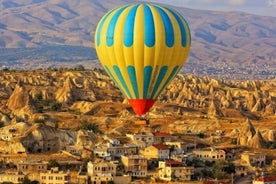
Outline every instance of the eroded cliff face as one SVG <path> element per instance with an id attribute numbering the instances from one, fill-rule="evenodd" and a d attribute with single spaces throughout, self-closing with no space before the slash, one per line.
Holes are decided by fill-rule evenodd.
<path id="1" fill-rule="evenodd" d="M 114 119 L 129 119 L 135 117 L 131 108 L 126 100 L 110 78 L 101 70 L 79 71 L 49 71 L 40 70 L 36 71 L 10 72 L 4 72 L 0 73 L 0 118 L 4 125 L 13 126 L 22 122 L 29 126 L 32 131 L 24 135 L 24 139 L 13 139 L 18 141 L 13 146 L 19 143 L 17 151 L 24 149 L 28 152 L 34 152 L 55 150 L 59 150 L 66 145 L 70 144 L 70 140 L 74 144 L 81 144 L 77 137 L 87 137 L 85 133 L 78 135 L 73 129 L 77 127 L 82 120 L 86 119 L 99 124 L 100 128 L 110 129 L 120 125 L 105 122 L 106 117 L 111 117 Z M 206 77 L 197 77 L 190 75 L 178 75 L 163 92 L 149 113 L 150 117 L 162 119 L 172 117 L 179 120 L 168 122 L 169 130 L 182 133 L 191 129 L 196 132 L 200 132 L 218 129 L 224 126 L 216 121 L 221 118 L 238 118 L 256 122 L 275 116 L 276 110 L 276 80 L 266 81 L 230 81 L 213 79 Z M 270 141 L 275 140 L 275 132 L 260 126 L 253 134 L 250 123 L 247 123 L 247 127 L 242 128 L 246 137 L 240 138 L 240 145 L 251 145 L 255 147 L 262 147 L 264 141 Z M 199 125 L 194 117 L 186 121 L 180 119 L 193 116 L 200 119 L 205 119 L 207 123 L 204 125 Z M 186 125 L 188 121 L 189 126 Z"/>
<path id="2" fill-rule="evenodd" d="M 227 116 L 227 113 L 222 113 L 227 109 L 234 109 L 239 110 L 241 114 L 253 117 L 251 113 L 275 115 L 276 110 L 275 95 L 276 81 L 245 81 L 241 82 L 233 81 L 218 80 L 212 79 L 207 77 L 199 78 L 193 76 L 189 76 L 179 75 L 172 82 L 161 96 L 160 99 L 170 102 L 175 102 L 179 104 L 182 104 L 187 107 L 196 108 L 201 108 L 210 107 L 208 113 L 209 115 L 220 116 Z"/>
<path id="3" fill-rule="evenodd" d="M 71 130 L 63 130 L 40 124 L 29 125 L 23 122 L 22 122 L 0 128 L 0 133 L 1 136 L 0 141 L 0 153 L 11 154 L 33 153 L 52 152 L 58 152 L 62 150 L 65 150 L 66 146 L 87 146 L 92 147 L 97 139 L 93 132 L 89 132 L 84 130 L 77 131 Z"/>
<path id="4" fill-rule="evenodd" d="M 251 120 L 247 119 L 241 126 L 241 127 L 238 132 L 238 144 L 243 146 L 247 146 L 255 148 L 263 148 L 265 144 L 265 141 L 260 131 L 258 129 L 256 132 L 255 128 L 252 123 Z"/>
<path id="5" fill-rule="evenodd" d="M 16 84 L 14 91 L 13 91 L 8 100 L 7 104 L 7 108 L 11 110 L 13 114 L 14 114 L 19 117 L 24 119 L 28 119 L 29 117 L 29 115 L 33 114 L 35 111 L 35 107 L 34 107 L 32 99 L 30 95 L 24 86 L 20 84 Z"/>
<path id="6" fill-rule="evenodd" d="M 24 115 L 31 117 L 31 114 L 36 113 L 39 105 L 39 101 L 47 101 L 52 100 L 61 103 L 63 108 L 74 108 L 86 113 L 89 112 L 89 108 L 93 109 L 93 103 L 97 101 L 114 102 L 123 102 L 124 98 L 121 93 L 107 75 L 102 70 L 96 70 L 92 71 L 42 71 L 19 73 L 7 73 L 0 75 L 0 90 L 2 94 L 2 100 L 7 100 L 6 104 L 8 109 L 18 116 L 24 119 Z M 201 78 L 189 75 L 178 75 L 164 91 L 158 100 L 167 103 L 175 103 L 187 108 L 191 108 L 196 110 L 201 109 L 206 109 L 207 115 L 218 117 L 230 116 L 227 110 L 232 109 L 247 117 L 252 118 L 263 116 L 275 115 L 276 109 L 276 81 L 244 81 L 240 82 L 236 81 L 217 80 L 206 77 Z M 0 110 L 5 111 L 5 106 Z"/>

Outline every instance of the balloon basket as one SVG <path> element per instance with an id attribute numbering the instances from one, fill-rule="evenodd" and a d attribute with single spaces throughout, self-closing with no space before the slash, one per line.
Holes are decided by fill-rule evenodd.
<path id="1" fill-rule="evenodd" d="M 135 125 L 140 125 L 149 126 L 149 122 L 150 124 L 149 119 L 150 118 L 143 116 L 136 116 L 136 120 L 134 121 L 135 123 Z"/>

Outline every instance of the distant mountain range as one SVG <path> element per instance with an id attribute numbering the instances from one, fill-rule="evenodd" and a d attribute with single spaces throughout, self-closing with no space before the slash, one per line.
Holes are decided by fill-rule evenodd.
<path id="1" fill-rule="evenodd" d="M 131 0 L 100 0 L 102 1 L 90 0 L 0 0 L 0 63 L 2 66 L 20 69 L 20 67 L 25 68 L 32 68 L 50 66 L 55 66 L 58 62 L 74 63 L 74 62 L 95 64 L 97 57 L 93 49 L 93 40 L 95 28 L 99 20 L 108 10 L 121 5 L 136 2 Z M 198 75 L 207 75 L 221 78 L 254 79 L 262 79 L 275 78 L 276 74 L 276 18 L 248 14 L 240 12 L 223 12 L 196 10 L 174 7 L 185 17 L 189 24 L 192 32 L 192 48 L 189 59 L 183 68 L 182 72 L 187 73 L 192 73 Z M 74 49 L 81 51 L 71 55 Z M 46 60 L 48 65 L 44 64 Z M 32 52 L 28 52 L 31 48 Z"/>

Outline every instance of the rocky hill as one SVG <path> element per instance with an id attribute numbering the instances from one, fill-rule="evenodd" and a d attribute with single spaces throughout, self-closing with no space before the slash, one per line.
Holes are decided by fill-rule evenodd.
<path id="1" fill-rule="evenodd" d="M 26 68 L 71 67 L 77 62 L 79 62 L 89 67 L 93 67 L 98 64 L 96 55 L 93 49 L 95 27 L 102 16 L 109 10 L 123 4 L 133 3 L 140 1 L 122 0 L 118 0 L 114 1 L 110 0 L 94 1 L 84 0 L 41 0 L 37 1 L 9 0 L 10 1 L 2 0 L 0 3 L 0 58 L 2 66 L 20 69 Z M 275 65 L 276 57 L 275 53 L 276 43 L 276 18 L 253 15 L 240 12 L 221 12 L 196 10 L 174 7 L 186 18 L 190 26 L 192 34 L 192 48 L 189 60 L 181 72 L 227 78 L 248 79 L 262 79 L 275 77 L 276 66 Z"/>
<path id="2" fill-rule="evenodd" d="M 138 128 L 134 123 L 136 117 L 121 93 L 104 71 L 96 69 L 82 71 L 64 70 L 10 71 L 0 71 L 0 121 L 3 128 L 0 128 L 0 145 L 8 145 L 10 152 L 25 152 L 56 151 L 61 149 L 66 145 L 77 145 L 81 142 L 91 146 L 96 138 L 95 136 L 84 136 L 90 132 L 77 133 L 76 128 L 84 121 L 97 124 L 102 132 L 122 134 L 133 131 Z M 249 145 L 253 147 L 263 147 L 267 141 L 275 141 L 276 135 L 275 129 L 276 125 L 276 81 L 238 81 L 218 80 L 206 77 L 198 77 L 190 75 L 178 75 L 165 90 L 151 110 L 148 115 L 152 129 L 174 133 L 184 133 L 188 132 L 210 134 L 217 130 L 223 130 L 228 134 L 239 139 L 241 145 Z M 0 150 L 2 154 L 6 150 Z"/>

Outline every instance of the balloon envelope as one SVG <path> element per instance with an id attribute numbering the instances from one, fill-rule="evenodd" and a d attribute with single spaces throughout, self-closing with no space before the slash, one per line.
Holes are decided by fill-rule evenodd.
<path id="1" fill-rule="evenodd" d="M 162 91 L 180 70 L 187 58 L 190 49 L 191 39 L 188 24 L 180 14 L 174 10 L 156 5 L 150 4 L 136 4 L 132 5 L 128 5 L 117 8 L 110 11 L 100 20 L 96 29 L 95 38 L 95 47 L 100 61 L 107 72 L 114 81 L 124 95 L 128 100 L 133 109 L 136 114 L 141 115 L 145 114 L 152 106 Z"/>

